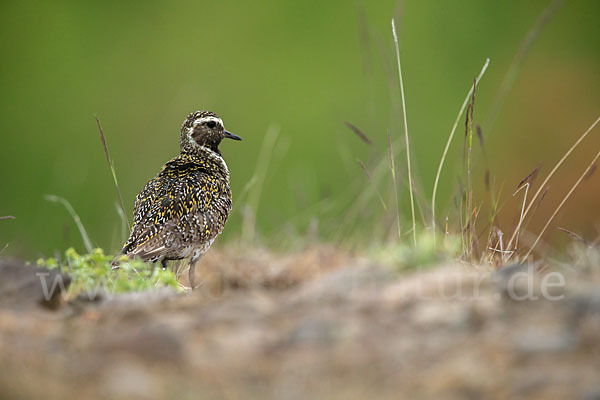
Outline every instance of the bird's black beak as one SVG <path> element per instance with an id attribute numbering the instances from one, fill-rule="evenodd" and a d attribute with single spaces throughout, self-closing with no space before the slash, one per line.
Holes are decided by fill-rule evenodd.
<path id="1" fill-rule="evenodd" d="M 242 138 L 228 131 L 225 131 L 224 136 L 225 138 L 229 138 L 234 140 L 238 140 L 238 141 L 242 140 Z"/>

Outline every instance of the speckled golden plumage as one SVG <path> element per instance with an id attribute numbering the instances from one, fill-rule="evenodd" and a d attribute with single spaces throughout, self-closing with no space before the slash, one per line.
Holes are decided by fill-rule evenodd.
<path id="1" fill-rule="evenodd" d="M 190 282 L 193 288 L 193 276 L 195 263 L 221 232 L 232 208 L 232 198 L 229 182 L 229 171 L 218 147 L 223 138 L 241 139 L 224 129 L 222 121 L 216 114 L 208 111 L 198 111 L 189 115 L 182 125 L 180 145 L 181 154 L 165 164 L 159 174 L 147 183 L 136 198 L 134 212 L 134 223 L 128 240 L 125 244 L 121 253 L 147 261 L 160 261 L 165 267 L 168 260 L 190 259 Z"/>

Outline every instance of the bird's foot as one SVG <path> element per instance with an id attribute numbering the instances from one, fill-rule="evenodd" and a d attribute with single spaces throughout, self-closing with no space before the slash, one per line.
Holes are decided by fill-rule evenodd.
<path id="1" fill-rule="evenodd" d="M 191 263 L 190 265 L 189 272 L 189 281 L 191 290 L 194 290 L 195 288 L 195 263 Z"/>

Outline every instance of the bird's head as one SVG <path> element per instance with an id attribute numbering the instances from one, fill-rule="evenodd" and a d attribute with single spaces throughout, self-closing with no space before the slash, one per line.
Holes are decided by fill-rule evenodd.
<path id="1" fill-rule="evenodd" d="M 188 115 L 181 128 L 181 152 L 192 152 L 200 147 L 206 147 L 220 154 L 218 147 L 222 139 L 227 138 L 241 141 L 240 137 L 224 129 L 223 121 L 215 113 L 208 111 L 197 111 Z"/>

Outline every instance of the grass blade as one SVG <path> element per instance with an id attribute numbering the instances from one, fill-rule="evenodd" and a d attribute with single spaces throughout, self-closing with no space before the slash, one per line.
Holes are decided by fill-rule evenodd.
<path id="1" fill-rule="evenodd" d="M 449 148 L 452 141 L 459 122 L 472 96 L 474 86 L 470 84 L 470 88 L 460 109 L 449 136 L 439 164 L 434 183 L 432 198 L 432 226 L 434 243 L 435 243 L 436 233 L 435 210 L 437 190 L 441 173 Z M 488 58 L 484 64 L 476 80 L 475 84 L 477 85 L 485 73 L 491 60 Z"/>
<path id="2" fill-rule="evenodd" d="M 407 157 L 407 169 L 409 190 L 411 207 L 413 240 L 415 248 L 417 244 L 416 231 L 416 223 L 415 216 L 414 199 L 411 168 L 410 151 L 408 131 L 407 122 L 407 118 L 405 98 L 401 67 L 399 50 L 399 46 L 394 19 L 392 19 L 392 29 L 396 52 L 399 81 L 401 94 L 403 117 L 405 138 L 405 142 Z"/>
<path id="3" fill-rule="evenodd" d="M 117 178 L 115 170 L 114 165 L 110 156 L 108 148 L 101 124 L 99 118 L 95 117 L 98 127 L 101 139 L 104 149 L 105 153 L 113 178 L 116 190 L 119 198 L 122 211 L 122 215 L 125 216 L 125 220 L 127 224 L 128 229 L 131 230 L 130 224 L 128 220 L 126 211 L 125 209 L 123 200 Z"/>
<path id="4" fill-rule="evenodd" d="M 64 198 L 59 196 L 51 195 L 45 195 L 44 197 L 47 201 L 59 203 L 63 205 L 73 219 L 79 231 L 85 246 L 88 253 L 92 253 L 93 249 L 93 246 L 89 237 L 79 217 L 69 202 Z"/>
<path id="5" fill-rule="evenodd" d="M 399 212 L 398 193 L 394 159 L 390 135 L 388 130 L 387 134 L 388 144 L 388 149 L 390 161 L 390 167 L 392 175 L 393 184 L 395 199 L 395 206 L 397 225 L 398 238 L 401 239 L 401 234 L 400 217 Z"/>

